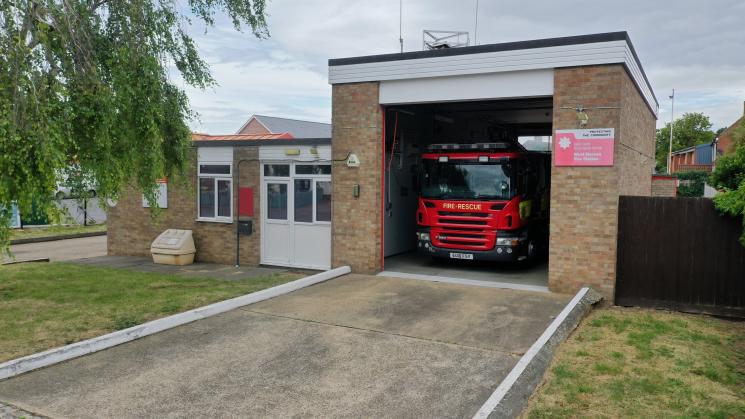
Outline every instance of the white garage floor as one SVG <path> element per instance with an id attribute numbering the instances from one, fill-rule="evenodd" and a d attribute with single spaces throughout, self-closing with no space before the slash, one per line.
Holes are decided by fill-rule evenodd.
<path id="1" fill-rule="evenodd" d="M 523 285 L 533 287 L 547 287 L 548 281 L 548 261 L 543 261 L 529 266 L 518 264 L 507 264 L 492 262 L 488 262 L 449 260 L 440 260 L 419 255 L 415 252 L 410 252 L 385 258 L 384 272 L 398 272 L 406 274 L 423 275 L 510 284 Z"/>

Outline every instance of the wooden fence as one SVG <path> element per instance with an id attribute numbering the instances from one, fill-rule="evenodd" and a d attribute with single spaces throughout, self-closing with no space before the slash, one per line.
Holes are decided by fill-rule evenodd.
<path id="1" fill-rule="evenodd" d="M 745 248 L 738 241 L 742 229 L 741 220 L 720 215 L 709 198 L 635 197 L 621 196 L 619 203 L 617 274 L 615 300 L 617 305 L 667 308 L 678 310 L 741 317 L 745 317 Z"/>

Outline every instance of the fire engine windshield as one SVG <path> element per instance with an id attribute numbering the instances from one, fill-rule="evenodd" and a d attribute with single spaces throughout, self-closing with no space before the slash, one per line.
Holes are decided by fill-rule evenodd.
<path id="1" fill-rule="evenodd" d="M 507 200 L 515 196 L 512 165 L 510 162 L 498 162 L 480 163 L 476 160 L 451 160 L 443 163 L 433 159 L 425 159 L 423 166 L 422 186 L 421 193 L 423 198 L 438 199 L 484 199 Z"/>

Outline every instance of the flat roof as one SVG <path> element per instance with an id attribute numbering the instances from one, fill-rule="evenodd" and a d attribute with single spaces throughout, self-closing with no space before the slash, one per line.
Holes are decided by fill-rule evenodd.
<path id="1" fill-rule="evenodd" d="M 501 43 L 443 49 L 329 59 L 329 80 L 331 84 L 365 81 L 401 80 L 411 78 L 526 70 L 544 68 L 554 68 L 619 63 L 624 64 L 639 89 L 646 98 L 651 109 L 656 115 L 659 104 L 627 32 L 613 32 Z M 417 75 L 416 64 L 427 68 Z M 475 54 L 481 54 L 473 59 L 473 66 L 469 60 Z M 458 68 L 453 70 L 448 70 L 448 66 Z M 513 62 L 518 63 L 514 65 L 506 65 Z M 516 52 L 525 51 L 521 55 Z M 406 65 L 401 61 L 409 61 Z"/>
<path id="2" fill-rule="evenodd" d="M 331 145 L 331 138 L 290 138 L 288 139 L 236 139 L 216 141 L 214 140 L 192 140 L 191 144 L 195 147 L 214 147 L 237 146 L 288 146 L 319 145 Z"/>
<path id="3" fill-rule="evenodd" d="M 593 43 L 613 41 L 626 41 L 629 45 L 633 45 L 626 31 L 604 33 L 542 39 L 471 46 L 407 52 L 329 59 L 328 65 L 333 66 L 414 59 L 423 58 L 444 57 L 492 52 L 511 51 L 518 50 Z"/>

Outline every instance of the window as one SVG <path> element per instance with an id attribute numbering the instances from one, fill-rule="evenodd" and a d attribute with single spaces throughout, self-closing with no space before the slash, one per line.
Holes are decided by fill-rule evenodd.
<path id="1" fill-rule="evenodd" d="M 424 159 L 423 164 L 423 178 L 421 194 L 423 198 L 442 199 L 484 199 L 507 200 L 515 196 L 515 190 L 513 170 L 513 164 L 507 161 L 480 163 L 475 160 L 468 159 L 464 160 L 451 160 L 447 163 L 432 159 Z"/>
<path id="2" fill-rule="evenodd" d="M 316 221 L 329 222 L 331 221 L 331 181 L 316 181 L 316 195 L 315 199 L 316 209 Z"/>
<path id="3" fill-rule="evenodd" d="M 218 217 L 231 217 L 231 181 L 229 180 L 217 179 L 217 192 L 218 196 L 217 205 L 217 213 Z"/>
<path id="4" fill-rule="evenodd" d="M 203 221 L 232 222 L 232 169 L 231 164 L 223 164 L 199 163 L 198 186 L 198 219 Z"/>
<path id="5" fill-rule="evenodd" d="M 294 221 L 303 223 L 324 222 L 331 222 L 331 182 L 311 179 L 294 179 Z"/>
<path id="6" fill-rule="evenodd" d="M 288 213 L 287 208 L 287 183 L 267 183 L 267 218 L 275 220 L 287 220 Z"/>
<path id="7" fill-rule="evenodd" d="M 290 166 L 287 164 L 264 164 L 264 176 L 273 177 L 289 177 L 290 173 Z"/>
<path id="8" fill-rule="evenodd" d="M 301 165 L 295 165 L 295 173 L 299 175 L 331 175 L 331 165 L 325 164 L 318 164 L 312 165 L 305 164 Z"/>
<path id="9" fill-rule="evenodd" d="M 200 164 L 200 174 L 214 174 L 231 175 L 231 166 L 229 165 L 204 164 Z"/>
<path id="10" fill-rule="evenodd" d="M 313 198 L 312 179 L 294 179 L 294 222 L 306 222 L 310 223 L 313 222 Z"/>
<path id="11" fill-rule="evenodd" d="M 210 178 L 199 178 L 199 218 L 214 218 L 215 214 L 215 200 L 214 179 Z"/>
<path id="12" fill-rule="evenodd" d="M 327 164 L 271 163 L 264 163 L 263 168 L 263 199 L 264 199 L 262 215 L 266 220 L 270 220 L 275 224 L 279 221 L 289 221 L 300 224 L 331 223 L 331 199 L 332 187 L 330 179 L 331 165 Z"/>

